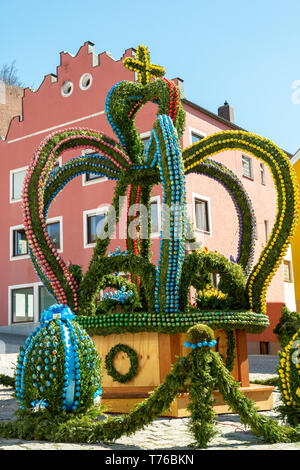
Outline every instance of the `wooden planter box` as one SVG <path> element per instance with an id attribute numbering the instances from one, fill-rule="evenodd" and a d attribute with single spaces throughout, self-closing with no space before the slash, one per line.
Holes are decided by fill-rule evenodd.
<path id="1" fill-rule="evenodd" d="M 184 332 L 173 335 L 150 332 L 131 333 L 103 336 L 93 336 L 92 338 L 102 360 L 103 368 L 103 390 L 102 401 L 107 407 L 109 412 L 116 413 L 127 413 L 137 403 L 143 401 L 154 388 L 161 384 L 170 371 L 172 365 L 176 360 L 176 356 L 184 356 L 188 353 L 188 349 L 184 347 L 185 337 Z M 243 330 L 235 330 L 236 347 L 235 352 L 235 361 L 232 376 L 241 383 L 241 391 L 250 398 L 254 399 L 259 409 L 264 410 L 272 409 L 273 405 L 272 396 L 273 387 L 264 387 L 257 385 L 249 386 L 249 376 L 246 334 Z M 112 347 L 119 343 L 126 344 L 135 350 L 139 359 L 139 366 L 136 376 L 128 382 L 124 384 L 115 381 L 105 371 L 105 357 Z M 174 401 L 170 411 L 165 412 L 164 416 L 180 417 L 189 416 L 186 407 L 189 399 L 188 394 L 183 391 Z M 118 372 L 124 374 L 128 372 L 130 365 L 129 359 L 125 353 L 120 352 L 115 356 L 114 365 Z M 226 359 L 227 340 L 225 332 L 221 330 L 215 330 L 215 337 L 219 339 L 219 351 Z M 220 395 L 216 390 L 215 395 L 216 400 L 215 411 L 219 413 L 229 412 L 228 406 L 224 404 Z"/>

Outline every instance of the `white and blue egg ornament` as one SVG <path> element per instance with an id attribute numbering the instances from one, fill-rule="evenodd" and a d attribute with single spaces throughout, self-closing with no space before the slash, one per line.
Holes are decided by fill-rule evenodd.
<path id="1" fill-rule="evenodd" d="M 101 361 L 90 337 L 74 320 L 76 317 L 68 307 L 60 304 L 55 304 L 43 312 L 39 325 L 27 339 L 19 354 L 16 375 L 16 398 L 21 410 L 27 409 L 46 408 L 51 413 L 55 414 L 65 412 L 83 412 L 92 407 L 101 395 Z"/>

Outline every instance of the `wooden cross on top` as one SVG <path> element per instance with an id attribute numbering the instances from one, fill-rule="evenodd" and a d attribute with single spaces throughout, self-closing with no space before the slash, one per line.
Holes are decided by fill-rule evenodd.
<path id="1" fill-rule="evenodd" d="M 145 45 L 141 45 L 137 47 L 137 57 L 135 58 L 129 57 L 125 58 L 123 62 L 124 66 L 133 71 L 138 72 L 139 80 L 140 84 L 145 85 L 150 82 L 151 77 L 162 77 L 165 73 L 165 69 L 158 65 L 151 64 L 150 59 L 150 54 L 148 49 Z"/>

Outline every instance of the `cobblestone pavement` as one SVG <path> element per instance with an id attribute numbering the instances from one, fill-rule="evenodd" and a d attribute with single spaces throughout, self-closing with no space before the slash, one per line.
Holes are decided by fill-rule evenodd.
<path id="1" fill-rule="evenodd" d="M 187 451 L 193 439 L 188 429 L 188 418 L 180 419 L 158 418 L 151 425 L 129 437 L 123 437 L 115 443 L 110 445 L 102 444 L 97 445 L 79 444 L 68 444 L 0 439 L 0 450 L 69 450 L 130 450 L 158 449 Z M 265 444 L 263 439 L 257 438 L 241 424 L 238 415 L 224 414 L 216 416 L 216 428 L 217 434 L 210 443 L 208 450 L 280 450 L 284 449 L 291 450 L 300 450 L 300 443 L 288 444 Z M 0 421 L 11 420 L 16 409 L 16 404 L 12 396 L 12 389 L 0 385 Z M 252 369 L 251 378 L 267 378 L 274 374 L 273 362 L 260 357 L 261 367 Z M 12 376 L 12 370 L 10 366 L 16 359 L 16 355 L 7 355 L 4 360 L 0 354 L 0 373 L 8 373 Z M 274 391 L 274 402 L 276 407 L 279 401 L 279 393 Z M 263 413 L 271 417 L 275 417 L 277 413 L 273 410 Z"/>

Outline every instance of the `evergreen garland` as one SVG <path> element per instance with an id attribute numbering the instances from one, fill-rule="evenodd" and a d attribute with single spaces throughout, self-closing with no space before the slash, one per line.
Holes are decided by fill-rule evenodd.
<path id="1" fill-rule="evenodd" d="M 300 314 L 297 312 L 291 312 L 285 305 L 282 309 L 282 314 L 279 322 L 276 326 L 273 331 L 276 335 L 279 343 L 282 349 L 283 349 L 287 346 L 291 339 L 300 329 Z"/>
<path id="2" fill-rule="evenodd" d="M 165 78 L 160 78 L 163 68 L 151 65 L 151 72 L 140 71 L 146 65 L 133 59 L 123 64 L 139 71 L 140 83 L 124 82 L 117 83 L 108 93 L 105 108 L 107 119 L 118 138 L 119 142 L 93 130 L 73 128 L 52 133 L 42 143 L 35 154 L 27 174 L 23 191 L 24 227 L 28 238 L 30 255 L 37 273 L 47 288 L 61 304 L 68 305 L 76 314 L 95 315 L 95 303 L 103 277 L 122 270 L 131 274 L 132 278 L 139 286 L 139 293 L 144 311 L 169 313 L 187 310 L 187 293 L 190 285 L 200 285 L 209 275 L 212 267 L 221 274 L 224 292 L 228 293 L 232 310 L 252 310 L 258 313 L 266 313 L 265 297 L 267 287 L 279 264 L 296 226 L 299 193 L 295 174 L 286 155 L 266 139 L 241 131 L 227 131 L 210 136 L 183 150 L 182 155 L 179 143 L 184 128 L 185 114 L 180 101 L 180 93 L 174 83 Z M 269 165 L 278 191 L 278 213 L 271 236 L 247 282 L 235 263 L 212 261 L 210 254 L 206 260 L 186 257 L 183 265 L 182 246 L 174 241 L 170 246 L 162 240 L 160 261 L 157 268 L 150 263 L 150 238 L 142 239 L 137 250 L 136 244 L 127 239 L 129 256 L 107 261 L 106 251 L 120 214 L 119 198 L 127 194 L 128 188 L 133 188 L 132 196 L 135 203 L 146 203 L 149 208 L 151 190 L 155 184 L 161 183 L 164 189 L 164 201 L 181 203 L 178 215 L 173 221 L 173 226 L 185 237 L 188 224 L 184 210 L 184 174 L 195 172 L 204 174 L 216 179 L 227 188 L 234 200 L 240 220 L 240 240 L 237 260 L 247 275 L 253 253 L 254 215 L 249 198 L 235 175 L 223 165 L 208 158 L 227 149 L 237 149 L 251 153 Z M 116 181 L 113 203 L 101 235 L 98 239 L 88 270 L 85 274 L 69 269 L 49 241 L 45 228 L 48 211 L 53 199 L 71 179 L 80 174 L 92 172 Z M 135 125 L 136 112 L 149 101 L 158 103 L 158 116 L 151 134 L 149 148 L 145 151 Z M 59 155 L 67 150 L 86 148 L 95 150 L 96 154 L 75 157 L 53 173 L 53 167 Z M 138 51 L 144 61 L 150 54 L 145 46 L 139 46 Z M 151 226 L 149 219 L 141 221 L 141 233 Z M 157 79 L 151 81 L 151 74 Z"/>
<path id="3" fill-rule="evenodd" d="M 138 356 L 136 352 L 132 348 L 127 345 L 123 344 L 118 344 L 111 348 L 105 359 L 105 365 L 107 373 L 112 377 L 114 381 L 121 383 L 126 383 L 130 381 L 136 375 L 138 368 Z M 126 353 L 130 360 L 130 369 L 126 374 L 122 374 L 118 372 L 115 368 L 113 364 L 115 357 L 120 351 Z"/>

